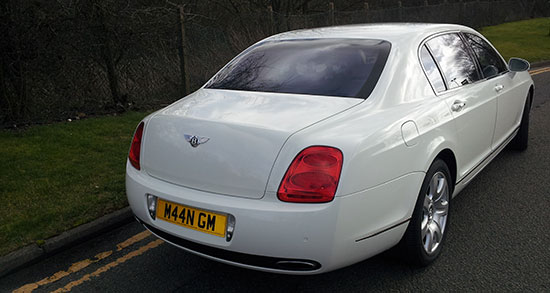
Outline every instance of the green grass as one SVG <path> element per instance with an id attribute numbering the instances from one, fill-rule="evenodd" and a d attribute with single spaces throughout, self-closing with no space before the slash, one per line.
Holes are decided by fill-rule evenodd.
<path id="1" fill-rule="evenodd" d="M 529 20 L 500 24 L 500 25 L 485 27 L 481 29 L 481 33 L 490 40 L 507 61 L 510 57 L 518 57 L 523 58 L 531 62 L 550 60 L 550 18 L 538 18 Z"/>
<path id="2" fill-rule="evenodd" d="M 123 115 L 92 118 L 70 122 L 55 123 L 50 125 L 34 126 L 24 130 L 4 130 L 0 132 L 0 256 L 29 243 L 44 243 L 44 240 L 68 229 L 90 221 L 127 205 L 124 183 L 126 157 L 133 132 L 138 122 L 147 114 L 143 113 L 131 112 Z"/>

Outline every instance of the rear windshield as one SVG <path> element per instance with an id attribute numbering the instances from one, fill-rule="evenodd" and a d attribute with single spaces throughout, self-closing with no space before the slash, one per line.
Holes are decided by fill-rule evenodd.
<path id="1" fill-rule="evenodd" d="M 379 78 L 388 56 L 391 47 L 389 42 L 377 40 L 351 39 L 309 39 L 299 40 L 267 41 L 254 46 L 246 50 L 219 72 L 214 77 L 206 86 L 207 88 L 252 91 L 319 95 L 364 98 L 369 96 Z"/>

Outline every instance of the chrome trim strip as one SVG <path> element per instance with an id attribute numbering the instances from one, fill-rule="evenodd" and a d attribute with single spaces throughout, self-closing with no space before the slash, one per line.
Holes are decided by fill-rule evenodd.
<path id="1" fill-rule="evenodd" d="M 395 228 L 401 225 L 410 221 L 412 219 L 410 218 L 409 218 L 405 220 L 387 228 L 375 233 L 355 240 L 355 242 L 359 242 L 367 239 L 373 237 L 390 230 Z"/>

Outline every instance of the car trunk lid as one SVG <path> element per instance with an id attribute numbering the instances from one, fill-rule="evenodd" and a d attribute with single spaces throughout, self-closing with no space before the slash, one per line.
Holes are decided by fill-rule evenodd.
<path id="1" fill-rule="evenodd" d="M 281 148 L 289 136 L 306 127 L 361 103 L 364 99 L 288 94 L 282 94 L 225 90 L 202 89 L 160 111 L 151 117 L 146 125 L 142 153 L 142 165 L 144 170 L 153 177 L 175 184 L 199 190 L 220 194 L 250 198 L 262 198 L 272 167 Z"/>

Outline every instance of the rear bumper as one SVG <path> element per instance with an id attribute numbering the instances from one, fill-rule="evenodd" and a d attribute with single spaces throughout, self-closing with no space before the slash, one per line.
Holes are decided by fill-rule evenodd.
<path id="1" fill-rule="evenodd" d="M 137 220 L 146 228 L 158 237 L 174 245 L 191 252 L 206 257 L 254 267 L 279 270 L 294 271 L 312 271 L 316 271 L 321 268 L 321 264 L 313 260 L 281 258 L 241 253 L 217 248 L 210 246 L 204 245 L 184 239 L 158 229 L 144 222 L 136 217 Z"/>
<path id="2" fill-rule="evenodd" d="M 135 215 L 144 226 L 159 237 L 179 247 L 208 258 L 243 267 L 272 272 L 296 274 L 314 274 L 333 270 L 359 261 L 381 252 L 395 245 L 401 238 L 407 226 L 412 206 L 408 207 L 408 198 L 413 198 L 413 206 L 419 189 L 416 182 L 421 182 L 423 174 L 413 173 L 374 188 L 343 197 L 337 197 L 332 202 L 321 204 L 294 204 L 279 201 L 275 194 L 268 193 L 261 199 L 248 199 L 204 192 L 175 185 L 150 177 L 145 173 L 127 166 L 126 186 L 129 203 Z M 235 216 L 235 227 L 232 239 L 228 241 L 224 238 L 181 227 L 159 219 L 153 220 L 149 215 L 146 202 L 146 194 L 152 194 L 164 199 L 197 208 L 229 214 Z"/>

